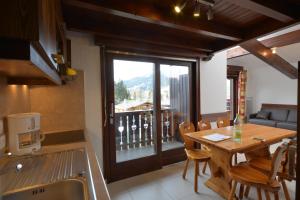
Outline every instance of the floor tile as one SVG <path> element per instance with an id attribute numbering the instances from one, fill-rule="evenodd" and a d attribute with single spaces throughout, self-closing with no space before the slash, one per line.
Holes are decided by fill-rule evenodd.
<path id="1" fill-rule="evenodd" d="M 203 200 L 221 200 L 222 198 L 216 193 L 204 185 L 205 181 L 210 178 L 210 172 L 208 167 L 206 174 L 201 174 L 198 178 L 198 194 L 194 193 L 193 185 L 194 177 L 194 166 L 191 162 L 187 172 L 186 180 L 182 179 L 182 174 L 185 162 L 181 162 L 179 163 L 173 164 L 156 171 L 133 177 L 109 184 L 108 187 L 112 200 L 192 200 L 196 199 Z M 290 182 L 286 181 L 287 185 L 292 200 L 295 200 L 295 182 Z M 249 200 L 256 200 L 257 198 L 256 190 L 252 187 L 249 194 L 249 198 L 243 198 Z M 241 153 L 238 156 L 239 161 L 243 161 L 244 157 Z M 285 199 L 282 189 L 280 192 L 280 199 Z M 200 172 L 202 169 L 204 164 L 200 163 Z"/>

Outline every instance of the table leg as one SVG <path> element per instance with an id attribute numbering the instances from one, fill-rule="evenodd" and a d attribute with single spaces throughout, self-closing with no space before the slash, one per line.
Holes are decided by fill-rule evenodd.
<path id="1" fill-rule="evenodd" d="M 227 199 L 229 194 L 231 190 L 231 179 L 228 174 L 228 172 L 231 168 L 232 154 L 218 148 L 216 148 L 212 146 L 210 146 L 211 154 L 211 158 L 209 162 L 209 164 L 211 172 L 211 178 L 206 181 L 205 185 L 215 191 L 215 192 L 219 194 L 226 199 Z"/>

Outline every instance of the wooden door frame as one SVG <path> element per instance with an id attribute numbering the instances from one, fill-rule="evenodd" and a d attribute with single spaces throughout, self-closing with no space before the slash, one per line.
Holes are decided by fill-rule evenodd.
<path id="1" fill-rule="evenodd" d="M 231 120 L 231 124 L 232 123 L 236 116 L 236 114 L 238 111 L 238 84 L 239 74 L 243 69 L 243 67 L 239 66 L 228 65 L 227 68 L 227 79 L 233 79 L 234 90 L 233 93 L 233 120 Z"/>
<path id="2" fill-rule="evenodd" d="M 300 155 L 300 147 L 299 149 L 300 143 L 300 116 L 300 82 L 299 83 L 300 76 L 300 60 L 298 63 L 298 92 L 297 96 L 298 98 L 297 115 L 297 139 L 297 155 Z M 299 173 L 297 177 L 296 175 L 296 190 L 295 199 L 300 199 L 300 178 Z M 296 173 L 299 172 L 300 172 L 300 156 L 297 156 L 297 160 Z"/>
<path id="3" fill-rule="evenodd" d="M 103 141 L 103 153 L 104 175 L 105 179 L 109 182 L 121 179 L 122 178 L 128 177 L 128 175 L 124 176 L 120 175 L 118 178 L 112 177 L 111 160 L 111 156 L 110 147 L 113 141 L 110 141 L 109 132 L 109 116 L 108 98 L 109 92 L 107 88 L 111 77 L 107 77 L 108 71 L 108 67 L 106 66 L 108 63 L 108 57 L 106 51 L 106 49 L 103 45 L 100 49 L 100 54 L 101 64 L 100 68 L 101 78 L 101 92 L 102 100 L 101 105 L 102 109 Z M 191 73 L 197 73 L 193 77 L 193 82 L 195 82 L 195 88 L 191 89 L 190 87 L 190 91 L 196 93 L 190 96 L 196 96 L 194 108 L 193 108 L 195 112 L 190 112 L 195 114 L 193 117 L 195 122 L 200 119 L 200 62 L 200 58 L 198 58 L 196 63 L 190 67 L 192 69 Z M 157 149 L 161 161 L 160 166 L 168 164 L 185 159 L 185 153 L 179 158 L 168 160 L 164 160 L 168 155 L 172 155 L 172 153 L 176 153 L 177 149 L 169 151 L 163 155 L 161 149 Z M 181 63 L 180 58 L 176 61 L 176 57 L 172 60 L 166 59 L 162 57 L 161 59 L 152 59 L 142 58 L 136 55 L 134 59 L 137 60 L 147 60 L 153 62 L 153 60 L 162 61 L 167 61 Z M 154 102 L 158 107 L 160 96 L 156 95 Z M 160 135 L 161 134 L 157 134 L 158 148 L 161 148 L 161 144 L 158 143 L 161 142 Z M 155 166 L 151 168 L 142 172 L 152 171 L 159 168 Z M 159 82 L 154 85 L 156 90 L 161 86 Z M 160 122 L 160 113 L 156 113 L 157 118 L 155 119 Z M 159 70 L 155 70 L 155 76 L 159 76 Z M 129 175 L 131 176 L 138 175 L 132 172 Z M 160 130 L 155 130 L 159 133 L 160 133 Z M 132 60 L 134 56 L 130 56 Z M 185 63 L 187 61 L 181 61 Z M 141 161 L 140 164 L 144 164 Z"/>

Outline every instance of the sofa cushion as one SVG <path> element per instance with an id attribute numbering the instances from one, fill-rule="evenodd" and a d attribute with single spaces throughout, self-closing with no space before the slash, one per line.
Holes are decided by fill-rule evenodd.
<path id="1" fill-rule="evenodd" d="M 263 109 L 263 110 L 271 113 L 270 116 L 270 120 L 279 121 L 286 121 L 287 119 L 288 114 L 288 110 L 286 109 Z"/>
<path id="2" fill-rule="evenodd" d="M 254 124 L 269 126 L 274 127 L 276 126 L 276 121 L 271 120 L 257 119 L 249 119 L 248 122 Z"/>
<path id="3" fill-rule="evenodd" d="M 292 130 L 297 130 L 297 123 L 283 122 L 278 122 L 276 125 L 277 128 L 280 128 Z"/>
<path id="4" fill-rule="evenodd" d="M 297 110 L 290 110 L 288 115 L 287 122 L 290 122 L 297 123 Z"/>
<path id="5" fill-rule="evenodd" d="M 262 110 L 258 112 L 256 116 L 257 119 L 269 119 L 270 113 L 270 112 Z"/>

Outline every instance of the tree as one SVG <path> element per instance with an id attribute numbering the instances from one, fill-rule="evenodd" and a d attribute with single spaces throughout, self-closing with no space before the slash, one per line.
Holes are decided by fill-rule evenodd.
<path id="1" fill-rule="evenodd" d="M 129 99 L 130 95 L 130 94 L 126 86 L 122 80 L 116 83 L 115 84 L 115 100 L 116 104 L 118 104 L 125 100 L 125 99 Z"/>

